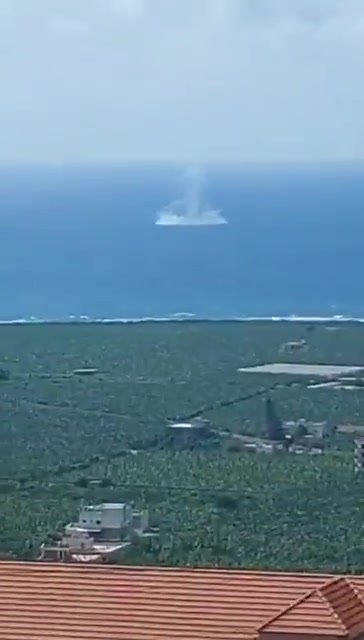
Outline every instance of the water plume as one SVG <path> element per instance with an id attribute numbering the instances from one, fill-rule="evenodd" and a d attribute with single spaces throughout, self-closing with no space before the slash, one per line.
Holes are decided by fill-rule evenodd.
<path id="1" fill-rule="evenodd" d="M 184 196 L 180 199 L 175 200 L 170 203 L 163 209 L 157 215 L 156 225 L 167 226 L 206 226 L 227 224 L 227 220 L 222 215 L 222 211 L 217 209 L 211 209 L 203 199 L 203 189 L 205 181 L 204 174 L 201 168 L 197 167 L 189 167 L 186 172 L 184 190 Z"/>

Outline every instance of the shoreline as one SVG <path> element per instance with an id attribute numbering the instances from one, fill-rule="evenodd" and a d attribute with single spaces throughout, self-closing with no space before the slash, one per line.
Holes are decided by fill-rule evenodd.
<path id="1" fill-rule="evenodd" d="M 0 325 L 95 325 L 136 324 L 175 323 L 221 323 L 276 322 L 322 324 L 329 323 L 364 323 L 364 317 L 344 316 L 339 315 L 325 316 L 298 316 L 294 315 L 284 316 L 247 316 L 205 317 L 192 314 L 181 314 L 166 316 L 146 317 L 106 318 L 94 318 L 86 316 L 62 318 L 46 319 L 32 317 L 28 318 L 20 318 L 0 320 Z"/>

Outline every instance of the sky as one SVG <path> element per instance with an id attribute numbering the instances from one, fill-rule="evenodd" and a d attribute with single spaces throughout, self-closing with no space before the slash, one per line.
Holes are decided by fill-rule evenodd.
<path id="1" fill-rule="evenodd" d="M 102 163 L 143 161 L 216 162 L 280 162 L 364 159 L 364 0 L 0 0 L 0 163 Z"/>

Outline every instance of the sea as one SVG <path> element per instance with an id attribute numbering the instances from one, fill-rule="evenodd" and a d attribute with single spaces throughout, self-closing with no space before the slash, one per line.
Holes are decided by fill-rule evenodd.
<path id="1" fill-rule="evenodd" d="M 0 167 L 0 321 L 91 321 L 203 318 L 216 320 L 259 317 L 364 318 L 364 163 L 340 163 L 289 165 L 206 165 L 198 170 L 204 179 L 194 186 L 200 209 L 221 210 L 227 224 L 157 225 L 158 212 L 184 195 L 187 177 L 192 175 L 188 167 L 173 163 L 167 164 Z"/>

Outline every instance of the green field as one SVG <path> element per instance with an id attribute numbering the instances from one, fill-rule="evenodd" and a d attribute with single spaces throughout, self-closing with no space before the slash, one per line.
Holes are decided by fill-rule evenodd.
<path id="1" fill-rule="evenodd" d="M 9 379 L 0 381 L 1 404 L 0 551 L 11 551 L 19 557 L 32 557 L 47 534 L 57 530 L 76 516 L 80 500 L 133 500 L 137 506 L 149 505 L 151 516 L 160 529 L 160 538 L 144 548 L 133 548 L 126 560 L 130 562 L 216 565 L 348 571 L 364 571 L 364 480 L 353 473 L 353 455 L 349 437 L 337 436 L 322 456 L 286 454 L 276 456 L 229 451 L 224 447 L 213 449 L 180 450 L 158 446 L 158 440 L 165 432 L 168 418 L 188 416 L 204 408 L 215 427 L 245 434 L 264 435 L 264 396 L 260 395 L 228 406 L 228 401 L 255 394 L 260 388 L 281 385 L 271 393 L 283 420 L 303 418 L 334 423 L 364 424 L 364 389 L 307 389 L 306 385 L 286 386 L 292 376 L 236 372 L 237 368 L 270 362 L 294 362 L 364 366 L 364 326 L 347 322 L 337 328 L 317 324 L 313 332 L 300 323 L 183 322 L 124 325 L 30 325 L 1 327 L 0 367 L 9 373 Z M 308 342 L 308 349 L 294 354 L 280 352 L 281 344 L 303 338 Z M 74 368 L 93 367 L 99 372 L 90 378 L 72 375 Z M 101 478 L 113 487 L 96 487 L 89 482 Z"/>

